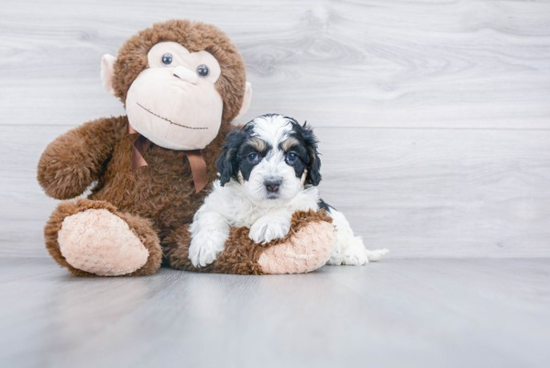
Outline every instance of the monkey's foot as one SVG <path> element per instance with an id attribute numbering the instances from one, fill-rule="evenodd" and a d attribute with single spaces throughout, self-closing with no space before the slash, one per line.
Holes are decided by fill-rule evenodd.
<path id="1" fill-rule="evenodd" d="M 158 237 L 150 220 L 127 213 L 120 213 L 110 202 L 85 199 L 79 199 L 74 202 L 62 202 L 53 212 L 44 229 L 47 250 L 55 261 L 60 265 L 67 268 L 74 276 L 113 276 L 128 275 L 137 276 L 154 274 L 161 265 L 162 253 Z"/>
<path id="2" fill-rule="evenodd" d="M 327 261 L 331 253 L 334 240 L 334 227 L 330 222 L 320 221 L 318 222 L 311 222 L 294 233 L 294 235 L 287 240 L 280 243 L 265 250 L 258 259 L 258 263 L 265 274 L 307 273 L 317 269 L 323 266 Z"/>
<path id="3" fill-rule="evenodd" d="M 63 221 L 58 234 L 59 249 L 67 262 L 76 269 L 100 276 L 116 276 L 129 274 L 139 269 L 145 265 L 149 257 L 149 251 L 138 237 L 130 228 L 127 222 L 120 217 L 105 209 L 89 209 L 66 217 Z"/>

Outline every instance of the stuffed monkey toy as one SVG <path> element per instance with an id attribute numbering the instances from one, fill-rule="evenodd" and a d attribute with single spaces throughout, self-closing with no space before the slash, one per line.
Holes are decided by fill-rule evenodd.
<path id="1" fill-rule="evenodd" d="M 38 181 L 48 196 L 61 200 L 70 200 L 90 189 L 89 197 L 60 203 L 45 226 L 46 247 L 53 259 L 76 276 L 134 276 L 155 274 L 162 262 L 177 269 L 194 270 L 188 258 L 189 237 L 188 226 L 217 176 L 215 163 L 233 120 L 246 110 L 250 101 L 251 89 L 245 78 L 245 68 L 242 58 L 229 38 L 214 26 L 185 20 L 174 20 L 156 24 L 132 37 L 119 49 L 118 58 L 106 54 L 102 60 L 102 79 L 106 88 L 122 101 L 126 108 L 127 116 L 101 118 L 84 124 L 58 137 L 43 152 L 38 165 Z M 213 264 L 199 271 L 252 274 L 309 272 L 325 264 L 330 255 L 334 232 L 329 218 L 321 212 L 299 212 L 294 215 L 291 230 L 287 237 L 263 246 L 252 243 L 248 238 L 246 228 L 233 229 L 223 252 Z"/>

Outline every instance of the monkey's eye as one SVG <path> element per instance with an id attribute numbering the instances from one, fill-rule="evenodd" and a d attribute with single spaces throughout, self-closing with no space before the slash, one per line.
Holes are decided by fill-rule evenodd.
<path id="1" fill-rule="evenodd" d="M 164 65 L 170 65 L 172 63 L 173 59 L 173 58 L 172 54 L 168 53 L 166 53 L 162 56 L 161 60 Z"/>
<path id="2" fill-rule="evenodd" d="M 295 152 L 291 151 L 285 154 L 285 160 L 288 165 L 294 165 L 298 159 L 298 155 Z"/>
<path id="3" fill-rule="evenodd" d="M 202 64 L 198 66 L 196 70 L 199 76 L 204 77 L 208 76 L 209 72 L 209 68 L 206 65 Z"/>
<path id="4" fill-rule="evenodd" d="M 256 152 L 252 152 L 247 155 L 247 159 L 250 163 L 255 164 L 256 164 L 261 160 L 261 156 Z"/>

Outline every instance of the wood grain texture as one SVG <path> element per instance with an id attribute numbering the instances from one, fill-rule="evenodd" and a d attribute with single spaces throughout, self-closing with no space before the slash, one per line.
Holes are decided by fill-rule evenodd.
<path id="1" fill-rule="evenodd" d="M 322 141 L 324 183 L 321 188 L 325 199 L 343 211 L 369 247 L 388 247 L 394 257 L 550 257 L 550 191 L 549 187 L 550 125 L 550 3 L 545 1 L 333 1 L 157 1 L 50 1 L 22 0 L 2 7 L 0 18 L 0 135 L 4 141 L 0 148 L 0 256 L 45 257 L 41 229 L 56 202 L 45 197 L 35 180 L 36 162 L 46 144 L 71 127 L 98 117 L 123 114 L 122 104 L 102 89 L 99 77 L 99 62 L 103 53 L 115 53 L 125 39 L 154 22 L 179 17 L 214 23 L 227 32 L 243 53 L 255 94 L 251 109 L 240 121 L 268 112 L 279 112 L 313 123 Z"/>
<path id="2" fill-rule="evenodd" d="M 326 126 L 465 128 L 550 128 L 548 97 L 550 93 L 550 3 L 515 1 L 312 1 L 262 1 L 241 0 L 232 2 L 204 1 L 123 1 L 64 1 L 54 0 L 39 4 L 34 0 L 23 0 L 3 7 L 0 22 L 0 110 L 4 112 L 1 124 L 60 124 L 73 125 L 95 117 L 121 113 L 121 105 L 102 90 L 99 79 L 99 63 L 103 53 L 115 53 L 124 40 L 151 23 L 176 17 L 187 17 L 217 24 L 233 38 L 243 54 L 248 67 L 249 78 L 255 87 L 255 99 L 247 118 L 266 112 L 280 112 Z"/>
<path id="3" fill-rule="evenodd" d="M 550 263 L 548 259 L 526 260 L 392 260 L 363 267 L 325 267 L 313 274 L 285 276 L 260 276 L 202 275 L 163 269 L 156 276 L 141 278 L 79 279 L 71 277 L 50 260 L 22 260 L 0 262 L 0 366 L 21 368 L 40 367 L 188 367 L 389 367 L 460 367 L 545 368 L 550 357 L 547 345 L 550 335 Z"/>
<path id="4" fill-rule="evenodd" d="M 363 236 L 369 248 L 390 248 L 394 257 L 550 257 L 550 205 L 550 149 L 550 131 L 427 130 L 350 128 L 346 129 L 318 127 L 316 132 L 320 140 L 323 180 L 320 186 L 322 196 L 329 203 L 346 214 L 356 232 Z M 0 168 L 0 175 L 4 191 L 0 192 L 0 200 L 6 210 L 0 211 L 0 223 L 5 224 L 1 232 L 3 245 L 0 255 L 43 256 L 42 227 L 57 202 L 46 197 L 35 180 L 35 165 L 46 141 L 65 131 L 65 126 L 10 127 L 0 127 L 9 144 L 0 148 L 0 158 L 11 154 L 14 158 Z"/>

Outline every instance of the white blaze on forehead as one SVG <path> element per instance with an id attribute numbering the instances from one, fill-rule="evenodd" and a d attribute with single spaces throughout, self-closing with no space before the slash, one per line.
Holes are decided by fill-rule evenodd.
<path id="1" fill-rule="evenodd" d="M 270 144 L 274 149 L 278 149 L 279 143 L 288 138 L 292 130 L 292 125 L 290 121 L 281 115 L 275 115 L 273 116 L 262 116 L 254 119 L 254 127 L 251 135 L 262 139 Z"/>
<path id="2" fill-rule="evenodd" d="M 248 198 L 258 206 L 263 207 L 274 207 L 288 204 L 303 188 L 301 177 L 297 176 L 295 167 L 285 161 L 286 150 L 301 142 L 294 137 L 294 123 L 292 119 L 279 115 L 266 115 L 255 118 L 245 129 L 250 136 L 247 143 L 259 151 L 263 151 L 262 156 L 258 163 L 253 166 L 246 179 L 239 182 Z M 276 180 L 280 183 L 276 198 L 266 190 L 266 180 Z M 263 147 L 265 150 L 258 149 Z M 244 157 L 240 159 L 247 160 Z"/>

